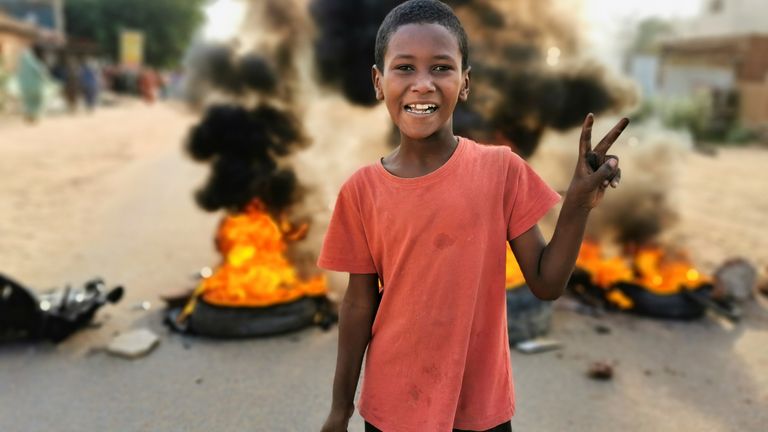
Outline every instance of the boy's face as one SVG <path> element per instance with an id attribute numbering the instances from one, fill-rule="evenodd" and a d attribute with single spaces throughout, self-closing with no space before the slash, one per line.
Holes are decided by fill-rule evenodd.
<path id="1" fill-rule="evenodd" d="M 383 70 L 373 67 L 373 78 L 377 100 L 384 100 L 391 118 L 404 136 L 413 139 L 423 139 L 442 131 L 452 135 L 452 115 L 458 100 L 466 101 L 469 90 L 469 70 L 461 71 L 462 58 L 457 39 L 448 29 L 438 24 L 408 24 L 398 28 L 391 37 L 385 53 Z"/>

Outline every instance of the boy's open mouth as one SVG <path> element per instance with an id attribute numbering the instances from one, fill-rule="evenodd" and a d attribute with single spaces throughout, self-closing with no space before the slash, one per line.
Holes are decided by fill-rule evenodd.
<path id="1" fill-rule="evenodd" d="M 438 110 L 438 106 L 434 104 L 408 104 L 404 106 L 405 111 L 414 114 L 424 115 L 433 113 Z"/>

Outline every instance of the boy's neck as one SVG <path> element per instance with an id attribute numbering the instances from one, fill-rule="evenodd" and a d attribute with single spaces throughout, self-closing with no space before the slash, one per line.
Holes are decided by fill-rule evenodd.
<path id="1" fill-rule="evenodd" d="M 421 162 L 437 159 L 451 155 L 457 146 L 458 140 L 453 134 L 451 129 L 440 131 L 433 135 L 422 139 L 413 139 L 406 136 L 401 133 L 400 145 L 396 156 L 404 161 Z"/>
<path id="2" fill-rule="evenodd" d="M 401 134 L 401 141 L 399 146 L 390 154 L 381 160 L 383 166 L 391 173 L 399 177 L 408 178 L 423 176 L 439 168 L 450 159 L 458 144 L 458 138 L 453 135 L 449 128 L 447 132 L 433 135 L 424 139 L 411 139 Z"/>

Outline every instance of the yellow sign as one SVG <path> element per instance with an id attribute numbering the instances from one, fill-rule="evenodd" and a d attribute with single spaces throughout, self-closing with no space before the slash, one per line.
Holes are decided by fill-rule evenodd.
<path id="1" fill-rule="evenodd" d="M 123 67 L 140 67 L 143 62 L 144 34 L 143 32 L 130 30 L 123 30 L 120 35 L 120 62 Z"/>

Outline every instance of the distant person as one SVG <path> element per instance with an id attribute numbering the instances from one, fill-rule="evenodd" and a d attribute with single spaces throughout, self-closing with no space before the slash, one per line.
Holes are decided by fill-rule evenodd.
<path id="1" fill-rule="evenodd" d="M 101 85 L 100 70 L 95 60 L 91 59 L 86 59 L 83 64 L 80 70 L 80 83 L 86 108 L 91 112 L 97 104 Z"/>
<path id="2" fill-rule="evenodd" d="M 79 61 L 71 54 L 67 52 L 61 52 L 53 68 L 53 75 L 59 83 L 61 88 L 61 94 L 64 99 L 69 112 L 74 112 L 77 108 L 78 102 L 82 92 L 80 71 L 81 69 Z"/>
<path id="3" fill-rule="evenodd" d="M 36 45 L 31 49 L 27 49 L 23 51 L 19 60 L 17 75 L 25 118 L 30 122 L 36 122 L 41 115 L 44 105 L 44 89 L 46 85 L 50 80 L 49 73 L 42 60 L 42 48 Z"/>
<path id="4" fill-rule="evenodd" d="M 150 68 L 142 68 L 139 74 L 138 85 L 140 94 L 145 101 L 150 104 L 155 102 L 157 94 L 157 86 L 158 82 L 154 70 Z"/>
<path id="5" fill-rule="evenodd" d="M 507 147 L 482 145 L 454 134 L 452 120 L 456 104 L 469 98 L 470 74 L 467 35 L 451 8 L 436 0 L 411 0 L 390 11 L 378 30 L 372 74 L 376 98 L 383 101 L 400 134 L 400 144 L 392 153 L 354 173 L 341 187 L 318 261 L 320 268 L 349 273 L 349 284 L 340 309 L 338 352 L 331 408 L 321 431 L 344 432 L 355 409 L 354 398 L 365 353 L 365 370 L 358 408 L 368 432 L 510 431 L 515 407 L 506 320 L 505 271 L 506 244 L 510 244 L 532 293 L 542 300 L 554 300 L 562 294 L 575 264 L 590 211 L 601 201 L 608 186 L 617 187 L 620 175 L 617 158 L 605 154 L 629 122 L 624 118 L 593 149 L 591 145 L 592 114 L 584 120 L 575 170 L 551 241 L 546 244 L 536 223 L 561 198 L 524 161 Z"/>

